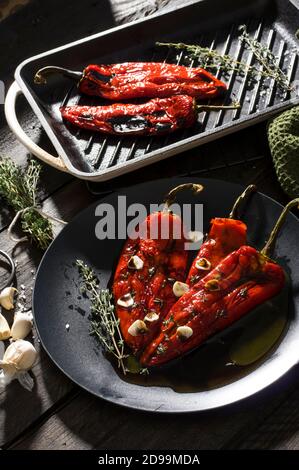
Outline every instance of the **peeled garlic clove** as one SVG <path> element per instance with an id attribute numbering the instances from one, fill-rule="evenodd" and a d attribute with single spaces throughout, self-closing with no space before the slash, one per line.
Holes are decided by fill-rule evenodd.
<path id="1" fill-rule="evenodd" d="M 205 283 L 205 289 L 209 291 L 216 291 L 220 290 L 220 288 L 219 281 L 216 279 L 211 279 Z"/>
<path id="2" fill-rule="evenodd" d="M 5 371 L 3 372 L 11 374 L 13 373 L 17 373 L 20 371 L 25 371 L 31 369 L 35 361 L 37 356 L 37 352 L 33 345 L 28 341 L 20 339 L 13 342 L 9 345 L 4 354 L 2 361 L 0 361 L 0 367 Z"/>
<path id="3" fill-rule="evenodd" d="M 3 315 L 1 313 L 0 316 L 0 340 L 5 340 L 9 338 L 11 336 L 11 332 L 7 321 Z"/>
<path id="4" fill-rule="evenodd" d="M 183 282 L 177 281 L 173 284 L 173 292 L 176 297 L 180 297 L 185 294 L 185 293 L 189 291 L 189 286 Z"/>
<path id="5" fill-rule="evenodd" d="M 26 338 L 32 329 L 33 322 L 32 321 L 32 316 L 31 312 L 17 312 L 15 315 L 13 324 L 11 328 L 11 336 L 13 340 L 22 339 Z"/>
<path id="6" fill-rule="evenodd" d="M 129 293 L 124 295 L 117 300 L 117 304 L 122 307 L 127 308 L 129 308 L 133 306 L 134 302 L 134 300 L 131 294 Z"/>
<path id="7" fill-rule="evenodd" d="M 128 262 L 128 267 L 129 269 L 140 270 L 143 268 L 144 264 L 143 260 L 138 256 L 137 255 L 133 255 Z"/>
<path id="8" fill-rule="evenodd" d="M 150 311 L 152 312 L 148 312 L 146 316 L 144 317 L 144 321 L 149 322 L 149 323 L 157 321 L 159 319 L 159 315 L 154 311 Z"/>
<path id="9" fill-rule="evenodd" d="M 1 291 L 0 296 L 0 304 L 4 309 L 9 310 L 13 309 L 14 307 L 14 296 L 16 291 L 18 290 L 13 287 L 7 287 Z"/>
<path id="10" fill-rule="evenodd" d="M 181 340 L 182 339 L 187 339 L 193 335 L 193 331 L 191 327 L 187 326 L 179 326 L 177 329 L 177 333 Z"/>
<path id="11" fill-rule="evenodd" d="M 210 270 L 211 266 L 210 260 L 209 262 L 206 258 L 201 258 L 197 260 L 195 264 L 195 267 L 200 270 Z"/>
<path id="12" fill-rule="evenodd" d="M 144 321 L 140 320 L 136 320 L 128 329 L 128 333 L 133 336 L 137 336 L 143 334 L 145 334 L 148 330 L 146 325 Z"/>

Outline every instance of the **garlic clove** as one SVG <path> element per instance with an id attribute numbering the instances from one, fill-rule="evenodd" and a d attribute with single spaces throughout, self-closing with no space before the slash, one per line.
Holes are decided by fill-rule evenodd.
<path id="1" fill-rule="evenodd" d="M 0 296 L 0 304 L 4 309 L 9 310 L 13 309 L 14 307 L 14 298 L 15 294 L 17 291 L 18 290 L 13 287 L 7 287 L 1 291 Z"/>
<path id="2" fill-rule="evenodd" d="M 32 329 L 33 322 L 32 321 L 32 317 L 33 319 L 31 312 L 24 312 L 18 311 L 15 315 L 13 324 L 11 328 L 11 336 L 13 340 L 22 339 L 26 338 L 31 331 Z"/>
<path id="3" fill-rule="evenodd" d="M 144 264 L 143 260 L 138 256 L 137 255 L 133 255 L 128 262 L 128 265 L 127 265 L 129 269 L 140 270 L 143 268 Z"/>
<path id="4" fill-rule="evenodd" d="M 11 374 L 15 374 L 21 371 L 25 371 L 31 369 L 35 361 L 37 356 L 37 352 L 33 345 L 28 341 L 21 339 L 18 340 L 13 342 L 9 345 L 4 354 L 2 361 L 0 361 L 0 366 L 4 371 L 6 373 Z"/>
<path id="5" fill-rule="evenodd" d="M 0 340 L 5 340 L 9 338 L 10 338 L 11 334 L 10 328 L 7 321 L 3 315 L 1 313 L 0 315 Z"/>
<path id="6" fill-rule="evenodd" d="M 128 333 L 133 336 L 137 336 L 143 334 L 145 334 L 148 330 L 148 329 L 144 321 L 140 320 L 137 320 L 133 323 L 132 323 L 128 329 Z"/>
<path id="7" fill-rule="evenodd" d="M 179 326 L 177 329 L 177 333 L 180 339 L 184 340 L 189 338 L 193 335 L 193 331 L 191 327 L 187 326 Z"/>
<path id="8" fill-rule="evenodd" d="M 218 280 L 216 279 L 212 279 L 208 281 L 207 281 L 204 286 L 206 290 L 211 291 L 219 291 L 220 289 L 220 285 Z"/>
<path id="9" fill-rule="evenodd" d="M 176 281 L 173 285 L 173 292 L 176 297 L 180 297 L 189 291 L 189 286 L 185 283 L 178 281 Z"/>
<path id="10" fill-rule="evenodd" d="M 23 372 L 19 372 L 16 376 L 16 378 L 19 382 L 27 391 L 31 392 L 33 389 L 34 385 L 34 381 L 33 379 L 27 371 L 21 371 Z"/>
<path id="11" fill-rule="evenodd" d="M 210 270 L 211 266 L 210 260 L 209 262 L 206 258 L 201 258 L 196 261 L 195 266 L 198 270 L 206 270 L 206 271 Z"/>
<path id="12" fill-rule="evenodd" d="M 120 306 L 125 308 L 129 308 L 133 306 L 134 302 L 134 300 L 131 294 L 129 293 L 128 293 L 124 295 L 117 300 L 117 304 Z"/>
<path id="13" fill-rule="evenodd" d="M 159 316 L 155 311 L 151 311 L 149 312 L 148 312 L 144 318 L 144 322 L 145 321 L 150 323 L 155 322 L 158 320 L 159 320 Z"/>

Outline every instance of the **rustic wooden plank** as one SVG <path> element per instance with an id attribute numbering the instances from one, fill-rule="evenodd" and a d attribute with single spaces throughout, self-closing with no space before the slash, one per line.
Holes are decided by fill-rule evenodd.
<path id="1" fill-rule="evenodd" d="M 290 387 L 289 377 L 265 392 L 245 402 L 221 409 L 203 413 L 178 415 L 148 414 L 118 407 L 95 398 L 83 391 L 74 398 L 70 398 L 69 403 L 61 408 L 43 424 L 19 439 L 11 448 L 18 449 L 106 449 L 145 449 L 149 450 L 158 449 L 214 449 L 227 448 L 227 442 L 233 442 L 241 433 L 248 435 L 247 429 L 256 429 L 263 421 L 265 417 L 271 415 L 272 411 L 279 408 L 290 392 L 290 388 L 285 390 L 286 386 Z"/>
<path id="2" fill-rule="evenodd" d="M 286 400 L 274 409 L 272 413 L 258 426 L 253 429 L 247 429 L 247 432 L 240 433 L 233 447 L 231 442 L 229 447 L 239 449 L 262 449 L 285 450 L 299 450 L 299 429 L 298 425 L 299 419 L 299 388 L 297 386 Z"/>
<path id="3" fill-rule="evenodd" d="M 13 382 L 6 391 L 0 392 L 0 446 L 11 440 L 67 394 L 74 389 L 74 385 L 55 367 L 40 346 L 35 336 L 34 342 L 39 352 L 39 358 L 33 369 L 36 385 L 32 393 L 25 391 L 17 382 Z M 0 248 L 12 254 L 17 262 L 17 287 L 24 285 L 28 306 L 31 306 L 31 288 L 34 282 L 34 274 L 42 256 L 42 252 L 27 242 L 17 245 L 8 238 L 7 231 L 0 233 Z M 65 220 L 69 220 L 83 208 L 91 202 L 92 198 L 86 189 L 85 184 L 77 180 L 72 182 L 45 202 L 43 207 L 46 212 L 59 217 Z M 6 274 L 1 268 L 0 273 L 0 285 L 2 285 Z M 10 323 L 12 319 L 11 312 L 4 314 Z M 57 231 L 61 228 L 57 226 Z M 33 335 L 37 335 L 34 330 Z"/>
<path id="4" fill-rule="evenodd" d="M 240 435 L 245 439 L 250 428 L 253 432 L 285 402 L 286 398 L 297 384 L 293 385 L 285 392 L 273 388 L 266 394 L 245 403 L 219 411 L 195 415 L 179 416 L 150 415 L 120 408 L 104 402 L 76 389 L 52 364 L 43 352 L 34 370 L 37 380 L 37 390 L 31 395 L 21 389 L 18 384 L 14 384 L 5 397 L 1 395 L 0 430 L 3 430 L 3 446 L 26 449 L 67 448 L 117 448 L 121 449 L 132 448 L 217 448 L 226 447 Z M 197 149 L 156 165 L 124 177 L 113 183 L 116 187 L 134 183 L 164 175 L 195 172 L 204 168 L 204 164 L 198 156 L 206 160 L 217 151 L 217 144 L 222 150 L 226 148 L 233 154 L 231 143 L 236 141 L 225 140 L 201 149 Z M 244 182 L 259 181 L 263 190 L 279 198 L 284 199 L 274 178 L 268 161 L 258 162 L 255 167 L 251 164 L 245 167 L 216 172 L 205 172 L 201 175 Z M 32 22 L 23 34 L 26 46 L 43 50 L 48 48 L 49 36 L 43 34 L 46 20 L 49 31 L 49 19 L 54 22 L 54 16 L 47 15 L 49 6 L 35 1 L 38 22 L 32 26 Z M 70 25 L 69 9 L 63 7 L 60 18 L 61 26 L 66 19 L 68 25 L 67 32 L 60 31 L 50 40 L 57 44 L 64 42 L 66 35 L 79 37 L 77 32 L 90 28 L 90 18 L 82 19 L 82 14 L 86 14 L 89 4 L 85 3 L 80 15 L 74 14 L 71 18 L 73 28 Z M 19 282 L 29 286 L 28 275 L 32 267 L 39 262 L 40 256 L 32 249 L 25 254 L 21 251 L 19 269 Z M 57 206 L 62 207 L 62 216 L 67 218 L 70 199 L 75 214 L 79 200 L 74 201 L 75 187 L 68 191 L 58 192 Z M 129 17 L 121 13 L 129 7 L 122 0 L 114 1 L 115 7 L 114 12 L 120 22 Z M 135 2 L 134 18 L 141 13 L 148 14 L 149 10 L 142 10 L 141 6 L 146 2 L 141 0 Z M 9 31 L 14 42 L 13 51 L 20 40 L 19 34 L 15 27 L 10 27 Z M 33 44 L 32 35 L 37 32 L 41 33 L 41 43 Z M 163 6 L 168 2 L 152 2 L 152 9 Z M 100 190 L 111 189 L 111 184 L 100 185 Z M 62 5 L 55 0 L 51 5 L 51 9 Z M 3 238 L 3 246 L 11 248 L 11 244 Z M 22 13 L 22 24 L 27 13 L 25 7 Z M 89 200 L 89 195 L 86 200 L 80 202 L 82 208 Z M 87 13 L 95 18 L 94 9 Z M 101 2 L 93 2 L 96 10 Z M 96 30 L 99 26 L 96 20 L 93 24 Z M 57 31 L 57 24 L 51 29 Z M 241 150 L 245 150 L 244 141 Z M 16 416 L 9 421 L 12 414 Z M 28 122 L 25 115 L 24 123 Z M 20 13 L 17 22 L 21 20 Z M 85 31 L 89 34 L 95 31 Z M 24 432 L 29 427 L 30 432 Z M 29 32 L 30 27 L 34 33 Z M 76 23 L 79 17 L 80 23 Z"/>

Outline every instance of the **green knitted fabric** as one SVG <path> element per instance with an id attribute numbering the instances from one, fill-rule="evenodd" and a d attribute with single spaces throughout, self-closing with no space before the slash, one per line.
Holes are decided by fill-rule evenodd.
<path id="1" fill-rule="evenodd" d="M 292 198 L 299 197 L 299 105 L 288 110 L 272 120 L 268 126 L 268 138 L 271 152 L 277 176 L 280 183 L 284 191 Z"/>

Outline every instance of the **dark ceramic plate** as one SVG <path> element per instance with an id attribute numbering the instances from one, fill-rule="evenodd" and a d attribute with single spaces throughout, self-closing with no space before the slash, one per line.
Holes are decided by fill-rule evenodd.
<path id="1" fill-rule="evenodd" d="M 95 225 L 99 219 L 94 215 L 98 202 L 83 211 L 65 227 L 46 252 L 39 268 L 35 284 L 33 304 L 35 321 L 42 344 L 54 362 L 69 378 L 88 391 L 111 402 L 137 409 L 164 412 L 187 412 L 215 408 L 243 399 L 265 388 L 282 376 L 299 361 L 299 349 L 297 343 L 299 335 L 299 276 L 298 255 L 299 221 L 293 214 L 288 215 L 284 228 L 278 239 L 273 257 L 281 263 L 292 280 L 292 285 L 288 297 L 274 299 L 263 316 L 254 312 L 225 332 L 211 340 L 196 351 L 168 366 L 154 372 L 148 377 L 130 375 L 124 379 L 110 361 L 104 356 L 95 339 L 89 334 L 88 301 L 81 297 L 78 288 L 78 273 L 74 263 L 78 259 L 82 259 L 93 267 L 99 275 L 102 287 L 106 287 L 109 282 L 122 247 L 123 240 L 98 240 L 95 235 Z M 108 196 L 99 202 L 112 204 L 117 212 L 117 195 L 127 195 L 127 205 L 137 202 L 145 204 L 160 203 L 171 188 L 183 182 L 200 182 L 206 187 L 196 201 L 204 204 L 204 230 L 208 229 L 210 219 L 214 216 L 227 216 L 234 201 L 244 188 L 238 185 L 215 180 L 192 178 L 176 178 L 156 181 L 124 189 Z M 271 349 L 260 359 L 247 367 L 229 366 L 229 353 L 236 338 L 258 325 L 259 320 L 267 315 L 281 314 L 282 309 L 288 318 L 283 332 Z M 243 218 L 248 225 L 250 242 L 260 249 L 263 245 L 281 211 L 281 205 L 259 192 L 253 196 L 246 207 Z M 178 203 L 195 203 L 194 196 L 187 192 L 179 196 Z M 66 324 L 71 325 L 67 331 Z"/>

